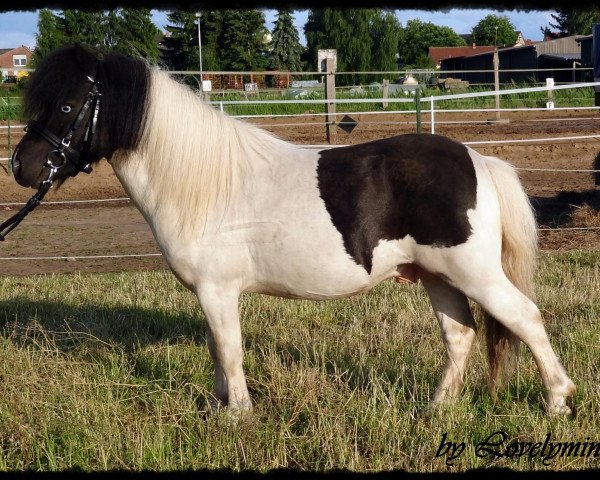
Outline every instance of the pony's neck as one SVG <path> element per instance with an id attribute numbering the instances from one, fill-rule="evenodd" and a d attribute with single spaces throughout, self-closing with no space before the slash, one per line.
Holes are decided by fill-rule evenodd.
<path id="1" fill-rule="evenodd" d="M 282 148 L 286 148 L 288 144 L 253 126 L 228 117 L 205 104 L 189 89 L 173 80 L 164 72 L 151 70 L 150 89 L 139 149 L 124 159 L 113 163 L 116 172 L 127 190 L 147 217 L 168 216 L 179 230 L 188 231 L 203 228 L 213 219 L 222 218 L 232 200 L 240 194 L 246 178 L 263 165 L 272 162 Z"/>

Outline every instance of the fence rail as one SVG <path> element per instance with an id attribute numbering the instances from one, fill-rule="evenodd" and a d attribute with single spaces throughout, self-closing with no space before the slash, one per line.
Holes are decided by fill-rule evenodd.
<path id="1" fill-rule="evenodd" d="M 403 97 L 353 98 L 291 99 L 261 100 L 257 99 L 208 101 L 208 103 L 222 110 L 227 106 L 274 105 L 332 105 L 403 104 L 413 104 L 416 108 L 408 110 L 382 111 L 377 113 L 407 113 L 416 115 L 416 123 L 419 130 L 422 123 L 429 124 L 431 133 L 435 133 L 436 119 L 435 113 L 446 112 L 463 112 L 484 111 L 497 113 L 518 110 L 546 110 L 537 107 L 513 109 L 499 108 L 481 109 L 477 108 L 455 109 L 443 109 L 436 108 L 436 102 L 453 102 L 469 99 L 489 97 L 497 98 L 496 105 L 500 105 L 499 99 L 501 96 L 518 95 L 546 92 L 548 99 L 557 91 L 590 88 L 600 88 L 600 82 L 583 82 L 574 84 L 560 85 L 547 85 L 539 87 L 516 88 L 493 90 L 479 92 L 432 95 L 421 98 L 419 94 L 409 98 Z M 375 114 L 373 111 L 351 112 L 284 114 L 290 117 L 296 116 L 300 117 L 310 115 L 325 116 L 323 125 L 327 128 L 336 123 L 339 116 L 351 113 L 358 114 Z M 7 116 L 8 124 L 0 126 L 0 136 L 6 133 L 8 137 L 5 157 L 0 151 L 0 160 L 6 160 L 11 157 L 12 139 L 12 129 L 24 127 L 20 125 L 11 125 L 12 113 Z M 12 97 L 0 97 L 0 106 L 11 107 L 13 101 Z M 580 107 L 556 107 L 555 111 L 580 108 L 592 110 L 600 107 L 584 106 Z M 276 116 L 267 114 L 255 115 L 237 115 L 241 118 L 252 118 Z M 422 122 L 420 117 L 426 113 L 430 117 L 428 122 Z M 421 103 L 429 104 L 429 109 L 421 108 Z"/>

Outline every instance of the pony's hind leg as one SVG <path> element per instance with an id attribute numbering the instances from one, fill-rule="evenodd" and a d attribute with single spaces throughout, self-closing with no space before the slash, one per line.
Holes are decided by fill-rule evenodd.
<path id="1" fill-rule="evenodd" d="M 469 287 L 463 291 L 471 298 L 477 302 L 492 316 L 523 341 L 530 349 L 540 372 L 545 389 L 546 408 L 550 414 L 568 414 L 572 411 L 567 405 L 567 400 L 575 394 L 575 386 L 564 370 L 549 341 L 540 312 L 536 305 L 511 283 L 501 270 L 493 277 L 484 282 L 471 283 Z"/>
<path id="2" fill-rule="evenodd" d="M 466 296 L 440 279 L 429 275 L 423 275 L 421 279 L 430 299 L 435 314 L 439 323 L 447 354 L 447 359 L 442 378 L 431 400 L 432 404 L 446 403 L 456 398 L 461 392 L 464 384 L 463 379 L 466 362 L 474 339 L 476 335 L 476 327 L 468 301 Z"/>
<path id="3" fill-rule="evenodd" d="M 239 294 L 232 289 L 204 285 L 196 292 L 207 321 L 209 330 L 207 341 L 210 353 L 215 365 L 215 383 L 213 393 L 214 399 L 221 404 L 227 405 L 233 418 L 237 418 L 243 411 L 252 411 L 252 406 L 243 369 L 243 353 L 241 331 L 238 307 Z"/>

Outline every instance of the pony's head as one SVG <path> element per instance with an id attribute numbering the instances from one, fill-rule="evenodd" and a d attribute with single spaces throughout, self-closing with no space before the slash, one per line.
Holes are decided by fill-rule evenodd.
<path id="1" fill-rule="evenodd" d="M 148 79 L 147 68 L 143 61 L 131 59 L 119 54 L 111 54 L 104 57 L 90 48 L 80 45 L 74 45 L 58 49 L 47 56 L 31 76 L 25 90 L 24 112 L 28 120 L 25 135 L 15 149 L 12 159 L 12 166 L 15 178 L 20 185 L 37 188 L 47 179 L 59 182 L 82 171 L 89 173 L 93 163 L 110 156 L 119 148 L 130 149 L 135 148 L 139 139 Z"/>

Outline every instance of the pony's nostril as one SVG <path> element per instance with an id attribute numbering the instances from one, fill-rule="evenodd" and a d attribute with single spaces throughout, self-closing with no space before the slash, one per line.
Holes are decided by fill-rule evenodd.
<path id="1" fill-rule="evenodd" d="M 21 163 L 18 157 L 19 150 L 20 149 L 16 148 L 11 158 L 11 170 L 14 172 L 19 170 L 20 169 Z"/>

